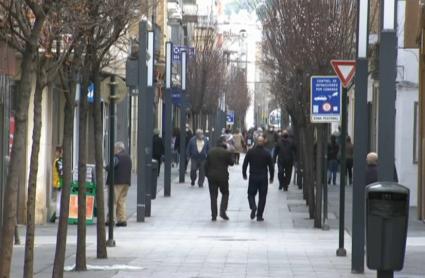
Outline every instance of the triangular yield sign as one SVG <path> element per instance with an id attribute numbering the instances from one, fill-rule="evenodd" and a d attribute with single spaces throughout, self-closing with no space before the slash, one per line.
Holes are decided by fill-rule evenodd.
<path id="1" fill-rule="evenodd" d="M 355 70 L 355 64 L 356 64 L 355 60 L 331 60 L 331 64 L 335 72 L 341 81 L 344 88 L 347 88 L 351 82 L 354 76 Z"/>

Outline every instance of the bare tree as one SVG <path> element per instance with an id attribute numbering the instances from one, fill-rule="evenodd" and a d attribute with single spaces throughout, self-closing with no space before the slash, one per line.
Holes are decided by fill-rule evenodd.
<path id="1" fill-rule="evenodd" d="M 251 100 L 248 89 L 246 79 L 246 74 L 243 70 L 239 69 L 235 69 L 231 74 L 228 89 L 226 93 L 226 103 L 229 109 L 235 112 L 236 118 L 239 119 L 241 128 L 245 126 L 243 121 L 245 118 L 247 110 L 251 102 Z"/>
<path id="2" fill-rule="evenodd" d="M 188 97 L 191 104 L 191 110 L 193 118 L 195 118 L 202 113 L 207 115 L 215 112 L 218 104 L 218 100 L 224 90 L 226 73 L 225 61 L 221 49 L 217 47 L 216 32 L 213 26 L 207 25 L 209 26 L 198 26 L 194 33 L 193 42 L 196 54 L 189 62 L 188 73 Z"/>
<path id="3" fill-rule="evenodd" d="M 309 82 L 312 75 L 320 75 L 331 74 L 332 70 L 329 63 L 331 59 L 342 58 L 352 58 L 353 52 L 356 12 L 355 0 L 348 0 L 334 1 L 330 0 L 316 1 L 302 0 L 298 1 L 282 0 L 269 0 L 256 9 L 263 24 L 263 34 L 264 38 L 263 49 L 265 53 L 264 66 L 273 77 L 275 87 L 280 88 L 273 91 L 291 116 L 295 127 L 298 132 L 298 142 L 302 153 L 304 172 L 304 180 L 310 217 L 318 220 L 320 216 L 315 211 L 315 196 L 313 162 L 314 126 L 310 121 L 310 111 Z"/>
<path id="4" fill-rule="evenodd" d="M 11 157 L 5 191 L 4 222 L 2 228 L 0 246 L 0 269 L 1 277 L 9 277 L 11 261 L 13 249 L 13 239 L 15 228 L 17 203 L 16 205 L 19 172 L 23 164 L 25 153 L 25 138 L 26 126 L 28 119 L 28 111 L 31 92 L 31 85 L 33 73 L 36 69 L 36 59 L 39 49 L 39 42 L 47 17 L 53 6 L 53 1 L 49 0 L 42 1 L 20 0 L 6 0 L 0 2 L 0 15 L 3 20 L 2 25 L 5 25 L 0 30 L 0 40 L 4 41 L 18 51 L 22 53 L 21 72 L 21 82 L 18 83 L 17 90 L 17 110 L 15 116 L 16 123 L 15 138 L 14 144 L 12 148 Z"/>

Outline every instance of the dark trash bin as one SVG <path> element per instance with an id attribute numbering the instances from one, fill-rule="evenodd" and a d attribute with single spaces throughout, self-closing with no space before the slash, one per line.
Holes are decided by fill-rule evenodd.
<path id="1" fill-rule="evenodd" d="M 367 259 L 367 266 L 371 269 L 378 270 L 378 274 L 381 272 L 389 272 L 398 271 L 403 268 L 406 245 L 406 241 L 408 225 L 409 205 L 409 189 L 401 185 L 391 182 L 379 182 L 371 184 L 366 187 L 366 237 Z"/>
<path id="2" fill-rule="evenodd" d="M 152 164 L 151 187 L 150 185 L 151 191 L 151 199 L 156 199 L 157 191 L 157 184 L 158 172 L 158 168 L 159 164 L 157 160 L 153 159 L 152 160 Z"/>

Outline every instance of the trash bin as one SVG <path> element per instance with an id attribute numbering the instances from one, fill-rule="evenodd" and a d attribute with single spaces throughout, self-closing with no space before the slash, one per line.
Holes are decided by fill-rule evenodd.
<path id="1" fill-rule="evenodd" d="M 366 237 L 367 259 L 367 266 L 371 269 L 381 271 L 398 271 L 403 268 L 406 245 L 407 230 L 408 226 L 409 202 L 409 189 L 401 185 L 390 182 L 378 182 L 370 185 L 366 187 Z"/>
<path id="2" fill-rule="evenodd" d="M 93 224 L 94 212 L 94 208 L 96 192 L 96 187 L 95 183 L 91 182 L 85 182 L 86 192 L 86 224 Z M 78 190 L 79 186 L 77 181 L 73 181 L 71 185 L 70 195 L 68 223 L 71 224 L 78 224 Z"/>
<path id="3" fill-rule="evenodd" d="M 156 199 L 157 191 L 157 186 L 158 170 L 159 164 L 157 160 L 153 159 L 152 160 L 152 168 L 151 185 L 151 199 Z"/>

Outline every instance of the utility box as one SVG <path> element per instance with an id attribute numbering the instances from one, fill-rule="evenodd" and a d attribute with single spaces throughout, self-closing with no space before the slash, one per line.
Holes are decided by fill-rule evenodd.
<path id="1" fill-rule="evenodd" d="M 403 267 L 405 254 L 409 212 L 409 189 L 401 185 L 391 182 L 380 182 L 371 184 L 366 187 L 366 237 L 367 259 L 367 266 L 371 269 L 381 271 L 400 271 Z"/>

